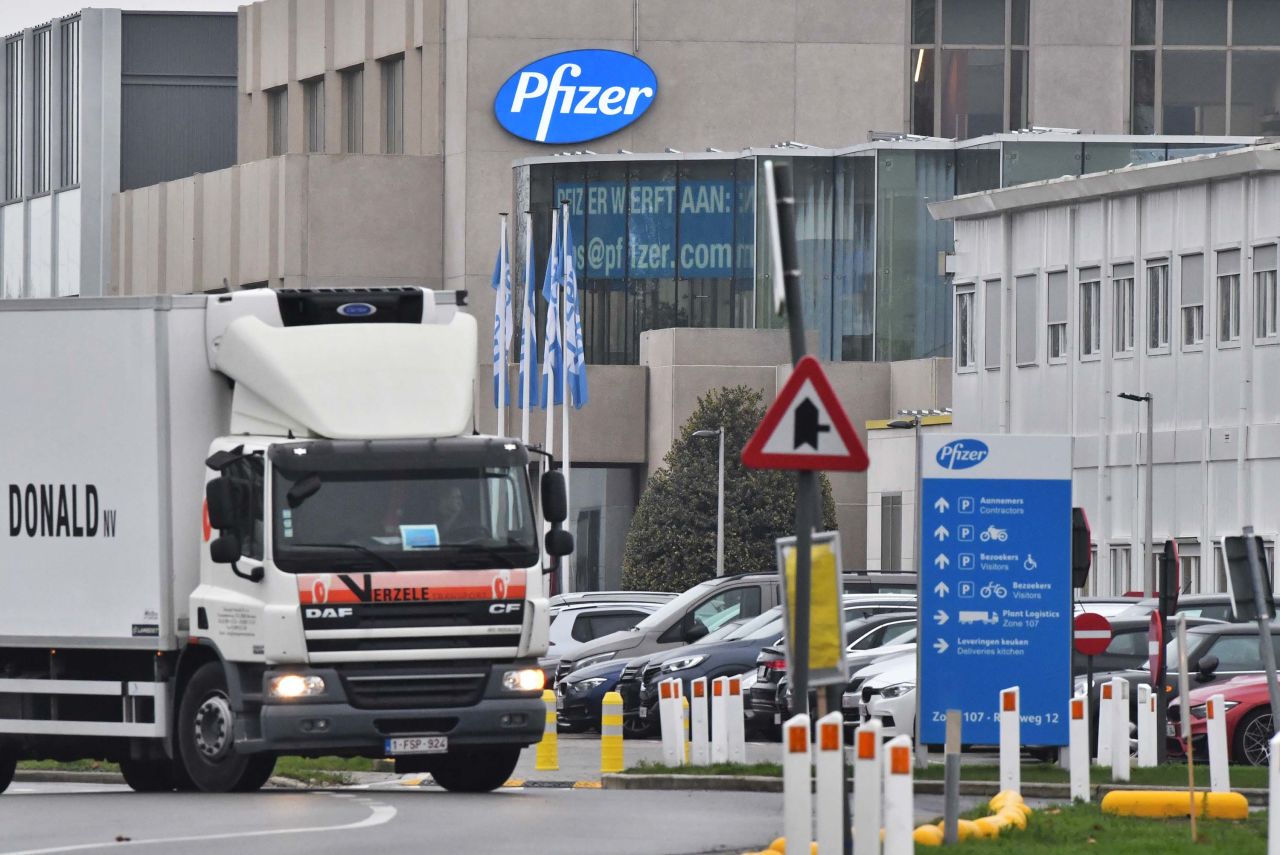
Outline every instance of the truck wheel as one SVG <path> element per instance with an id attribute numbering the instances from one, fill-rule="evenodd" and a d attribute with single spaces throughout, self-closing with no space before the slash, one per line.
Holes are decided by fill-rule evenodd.
<path id="1" fill-rule="evenodd" d="M 172 761 L 167 759 L 161 760 L 145 760 L 121 759 L 119 763 L 121 773 L 127 785 L 136 792 L 145 793 L 166 792 L 174 790 Z"/>
<path id="2" fill-rule="evenodd" d="M 428 769 L 436 782 L 446 789 L 455 792 L 487 792 L 498 788 L 509 779 L 519 759 L 521 747 L 502 746 L 493 748 L 459 749 L 441 757 L 432 758 Z"/>
<path id="3" fill-rule="evenodd" d="M 14 778 L 17 763 L 16 754 L 11 750 L 0 747 L 0 793 L 3 793 L 9 786 Z"/>
<path id="4" fill-rule="evenodd" d="M 262 788 L 270 778 L 276 765 L 276 756 L 272 754 L 249 755 L 249 763 L 243 776 L 234 788 L 236 792 L 253 792 Z"/>
<path id="5" fill-rule="evenodd" d="M 221 663 L 211 662 L 198 668 L 187 684 L 179 709 L 177 726 L 179 747 L 184 767 L 196 789 L 206 792 L 226 793 L 237 790 L 243 781 L 250 784 L 262 771 L 254 766 L 255 757 L 236 753 L 234 745 L 234 713 L 231 709 L 224 670 Z M 254 789 L 267 779 L 263 776 Z"/>

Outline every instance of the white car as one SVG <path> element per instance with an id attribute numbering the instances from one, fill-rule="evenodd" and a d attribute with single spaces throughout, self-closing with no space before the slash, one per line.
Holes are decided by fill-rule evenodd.
<path id="1" fill-rule="evenodd" d="M 584 643 L 618 631 L 627 630 L 662 606 L 659 602 L 580 602 L 561 606 L 551 609 L 549 633 L 549 649 L 540 662 L 549 679 L 554 674 L 559 661 Z"/>
<path id="2" fill-rule="evenodd" d="M 891 738 L 901 734 L 912 735 L 914 727 L 916 682 L 916 662 L 913 650 L 910 654 L 903 654 L 888 660 L 878 672 L 868 677 L 861 683 L 858 701 L 861 713 L 860 720 L 865 722 L 873 718 L 880 718 L 885 738 Z"/>

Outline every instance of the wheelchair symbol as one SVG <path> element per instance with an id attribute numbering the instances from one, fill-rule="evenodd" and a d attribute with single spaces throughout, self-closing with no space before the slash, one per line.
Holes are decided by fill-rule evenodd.
<path id="1" fill-rule="evenodd" d="M 1029 553 L 1024 563 L 1024 568 L 1028 571 L 1033 571 L 1037 569 L 1038 565 L 1034 558 Z"/>

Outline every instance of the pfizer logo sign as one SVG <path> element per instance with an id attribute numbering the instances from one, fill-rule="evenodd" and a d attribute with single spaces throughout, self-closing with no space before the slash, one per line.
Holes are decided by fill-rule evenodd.
<path id="1" fill-rule="evenodd" d="M 984 442 L 974 439 L 962 439 L 947 443 L 936 453 L 936 461 L 943 469 L 956 470 L 966 469 L 976 466 L 985 460 L 989 454 L 989 448 Z"/>
<path id="2" fill-rule="evenodd" d="M 578 143 L 606 136 L 631 124 L 649 108 L 657 94 L 657 77 L 646 63 L 626 53 L 608 50 L 580 50 L 556 54 L 532 62 L 509 77 L 495 97 L 494 109 L 497 120 L 508 131 L 519 138 L 542 143 Z"/>

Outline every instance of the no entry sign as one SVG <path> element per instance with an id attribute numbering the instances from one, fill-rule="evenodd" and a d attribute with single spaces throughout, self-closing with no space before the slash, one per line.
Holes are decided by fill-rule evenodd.
<path id="1" fill-rule="evenodd" d="M 1102 615 L 1090 612 L 1085 612 L 1075 617 L 1073 624 L 1074 628 L 1073 641 L 1076 651 L 1085 656 L 1094 656 L 1102 654 L 1108 647 L 1113 637 L 1113 632 L 1109 621 Z"/>

